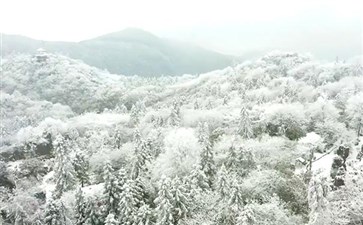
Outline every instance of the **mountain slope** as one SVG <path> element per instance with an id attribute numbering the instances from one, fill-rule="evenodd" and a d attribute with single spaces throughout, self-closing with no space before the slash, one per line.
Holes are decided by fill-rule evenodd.
<path id="1" fill-rule="evenodd" d="M 224 217 L 234 221 L 252 214 L 253 224 L 286 225 L 303 225 L 318 220 L 319 224 L 359 224 L 363 219 L 363 154 L 361 126 L 363 111 L 363 68 L 361 64 L 337 62 L 323 64 L 299 54 L 275 52 L 258 59 L 224 69 L 196 76 L 159 77 L 155 78 L 116 76 L 89 66 L 76 60 L 54 54 L 34 55 L 20 55 L 4 60 L 0 100 L 1 109 L 0 172 L 0 203 L 2 211 L 0 225 L 17 224 L 18 217 L 30 224 L 43 224 L 53 206 L 48 203 L 54 200 L 65 208 L 61 215 L 75 225 L 76 207 L 92 203 L 102 210 L 110 206 L 109 184 L 124 184 L 122 189 L 111 188 L 124 194 L 129 187 L 132 202 L 142 201 L 142 205 L 133 204 L 132 213 L 147 211 L 161 216 L 159 198 L 168 190 L 170 196 L 181 196 L 190 215 L 185 215 L 178 224 L 226 224 Z M 88 211 L 83 218 L 105 219 L 107 213 L 94 214 Z M 118 220 L 128 216 L 129 212 L 119 211 Z M 121 209 L 128 201 L 123 197 L 118 200 Z M 158 223 L 163 219 L 157 216 L 152 222 Z M 85 202 L 78 197 L 84 192 Z M 170 202 L 175 202 L 176 197 L 170 197 Z M 321 203 L 321 208 L 315 206 Z"/>
<path id="2" fill-rule="evenodd" d="M 231 64 L 233 57 L 224 55 L 185 43 L 168 40 L 157 37 L 152 34 L 142 30 L 129 28 L 121 31 L 101 36 L 96 38 L 75 43 L 69 42 L 51 42 L 36 40 L 22 36 L 10 35 L 3 35 L 3 54 L 7 55 L 11 53 L 33 53 L 39 48 L 43 48 L 50 52 L 60 53 L 75 59 L 80 59 L 88 64 L 102 69 L 106 69 L 112 73 L 119 74 L 149 76 L 190 74 L 201 73 L 223 68 Z"/>

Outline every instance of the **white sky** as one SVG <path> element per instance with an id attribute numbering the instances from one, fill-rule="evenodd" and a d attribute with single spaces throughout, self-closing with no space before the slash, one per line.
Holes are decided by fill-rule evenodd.
<path id="1" fill-rule="evenodd" d="M 42 0 L 0 0 L 0 32 L 11 34 L 19 34 L 38 39 L 64 41 L 78 41 L 121 30 L 128 27 L 136 27 L 144 29 L 165 37 L 176 38 L 200 44 L 223 52 L 236 53 L 249 49 L 236 46 L 246 45 L 246 40 L 253 50 L 257 47 L 278 47 L 273 42 L 284 36 L 294 35 L 301 38 L 304 33 L 315 35 L 317 39 L 323 39 L 326 37 L 318 35 L 322 32 L 335 36 L 339 34 L 351 35 L 352 40 L 348 39 L 345 41 L 354 42 L 357 48 L 361 47 L 363 0 L 243 0 L 182 0 L 176 1 L 170 0 Z M 295 24 L 299 24 L 299 31 L 294 31 Z M 252 42 L 256 38 L 261 42 Z M 263 34 L 267 29 L 268 35 Z M 239 43 L 239 39 L 244 43 Z"/>

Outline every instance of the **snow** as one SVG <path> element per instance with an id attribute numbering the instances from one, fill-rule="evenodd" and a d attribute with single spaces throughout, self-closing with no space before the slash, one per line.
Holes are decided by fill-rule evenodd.
<path id="1" fill-rule="evenodd" d="M 91 197 L 98 196 L 102 196 L 102 194 L 104 190 L 104 183 L 98 183 L 100 184 L 91 185 L 83 187 L 82 190 L 84 194 L 85 197 Z"/>
<path id="2" fill-rule="evenodd" d="M 53 192 L 55 188 L 55 184 L 53 183 L 52 179 L 54 175 L 54 171 L 51 171 L 43 177 L 43 180 L 41 185 L 40 186 L 41 189 L 45 191 L 46 195 L 46 199 L 48 199 L 52 196 L 52 192 Z"/>
<path id="3" fill-rule="evenodd" d="M 207 122 L 211 131 L 217 128 L 224 133 L 213 146 L 215 167 L 228 163 L 228 150 L 233 144 L 238 154 L 248 150 L 253 154 L 253 158 L 257 165 L 247 177 L 231 177 L 231 182 L 247 187 L 258 194 L 279 194 L 272 190 L 268 193 L 266 188 L 274 187 L 283 181 L 291 181 L 289 177 L 282 177 L 280 169 L 285 169 L 284 165 L 296 162 L 295 173 L 306 173 L 306 159 L 311 149 L 317 150 L 314 154 L 315 161 L 312 165 L 313 176 L 329 177 L 333 161 L 335 157 L 334 148 L 322 153 L 330 140 L 347 137 L 348 142 L 356 138 L 352 118 L 358 119 L 361 114 L 360 102 L 363 85 L 361 77 L 348 77 L 345 72 L 347 68 L 331 65 L 324 68 L 323 77 L 319 76 L 323 67 L 319 64 L 303 66 L 293 65 L 301 63 L 298 56 L 274 53 L 260 60 L 196 76 L 188 75 L 176 78 L 149 78 L 116 76 L 63 57 L 50 57 L 49 68 L 33 68 L 33 64 L 16 62 L 7 65 L 2 102 L 6 103 L 6 115 L 9 121 L 4 128 L 14 123 L 16 117 L 31 119 L 33 114 L 38 116 L 34 123 L 14 127 L 14 136 L 21 145 L 30 141 L 38 143 L 45 141 L 44 134 L 58 135 L 63 134 L 71 137 L 70 141 L 79 141 L 74 150 L 84 152 L 89 161 L 92 185 L 81 188 L 86 197 L 103 196 L 104 183 L 95 184 L 101 175 L 104 162 L 108 159 L 116 169 L 123 167 L 130 170 L 138 150 L 132 135 L 136 128 L 140 130 L 141 138 L 148 143 L 155 154 L 146 164 L 148 178 L 151 182 L 146 182 L 146 188 L 151 190 L 162 175 L 173 177 L 187 178 L 196 164 L 200 164 L 203 147 L 198 141 L 197 126 L 199 122 Z M 254 130 L 254 137 L 246 138 L 236 134 L 242 106 L 247 108 L 252 124 L 248 127 Z M 128 113 L 117 113 L 112 109 L 125 105 L 129 107 L 140 102 L 145 103 L 137 125 L 129 123 L 130 117 Z M 157 123 L 152 123 L 152 118 L 169 120 L 173 107 L 172 102 L 180 101 L 182 105 L 180 111 L 180 127 L 166 123 L 159 127 Z M 272 137 L 270 124 L 278 126 L 292 125 L 301 129 L 297 137 L 289 139 L 283 131 Z M 54 172 L 49 172 L 38 185 L 45 192 L 48 200 L 55 188 Z M 74 189 L 66 191 L 62 197 L 68 204 L 73 201 L 77 184 Z M 22 160 L 6 164 L 10 172 L 18 170 Z M 353 162 L 361 145 L 355 146 L 348 159 Z M 340 107 L 348 104 L 345 111 L 349 116 L 344 118 Z M 204 199 L 199 204 L 214 205 L 212 201 Z M 292 187 L 286 189 L 300 195 L 298 188 Z M 279 67 L 285 67 L 289 70 L 282 75 Z M 318 129 L 321 124 L 325 125 L 328 129 Z M 34 83 L 29 81 L 29 75 L 33 75 Z M 80 138 L 72 138 L 72 134 L 79 135 Z M 302 137 L 303 133 L 315 130 Z M 36 73 L 31 73 L 32 69 L 36 69 Z M 40 94 L 33 90 L 42 90 Z M 242 96 L 242 91 L 246 91 L 246 95 Z M 218 193 L 210 191 L 212 196 Z M 298 185 L 302 187 L 303 179 Z M 74 208 L 70 203 L 68 209 Z M 70 157 L 74 156 L 75 151 L 71 153 Z M 117 127 L 117 133 L 113 128 Z"/>
<path id="4" fill-rule="evenodd" d="M 19 161 L 9 162 L 7 164 L 7 169 L 11 171 L 19 171 L 20 168 L 19 167 L 23 161 L 21 160 L 17 160 Z"/>
<path id="5" fill-rule="evenodd" d="M 224 119 L 224 115 L 219 111 L 213 110 L 191 110 L 187 109 L 189 110 L 183 110 L 184 114 L 182 118 L 185 126 L 189 126 L 194 127 L 199 123 L 197 122 L 207 122 L 210 124 L 217 125 L 215 126 L 221 125 Z"/>
<path id="6" fill-rule="evenodd" d="M 315 146 L 319 144 L 322 140 L 321 136 L 319 135 L 314 132 L 309 132 L 311 133 L 307 133 L 305 137 L 299 138 L 301 139 L 297 142 L 300 144 L 304 144 L 311 145 Z"/>
<path id="7" fill-rule="evenodd" d="M 333 153 L 331 153 L 329 154 L 324 156 L 318 160 L 314 162 L 313 161 L 312 168 L 313 173 L 319 173 L 324 176 L 327 177 L 331 176 L 330 175 L 331 168 L 333 161 L 334 157 L 336 157 L 337 156 Z M 321 156 L 322 154 L 315 154 L 316 158 L 322 157 Z"/>
<path id="8" fill-rule="evenodd" d="M 124 114 L 108 113 L 96 114 L 98 113 L 87 113 L 80 116 L 75 117 L 70 119 L 68 123 L 68 126 L 73 127 L 86 127 L 90 128 L 103 127 L 109 127 L 116 124 L 121 123 L 125 123 L 129 121 L 129 115 Z"/>

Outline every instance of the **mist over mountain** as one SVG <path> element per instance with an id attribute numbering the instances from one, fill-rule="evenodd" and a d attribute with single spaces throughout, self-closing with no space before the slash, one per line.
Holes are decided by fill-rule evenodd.
<path id="1" fill-rule="evenodd" d="M 43 48 L 47 51 L 54 53 L 59 53 L 77 59 L 79 59 L 92 66 L 107 70 L 112 73 L 128 75 L 154 76 L 167 75 L 176 75 L 201 73 L 223 68 L 230 65 L 235 57 L 225 55 L 186 43 L 167 39 L 163 39 L 143 30 L 134 28 L 129 28 L 123 30 L 80 42 L 60 42 L 35 40 L 27 37 L 15 35 L 3 35 L 3 56 L 13 53 L 33 53 L 39 48 Z"/>

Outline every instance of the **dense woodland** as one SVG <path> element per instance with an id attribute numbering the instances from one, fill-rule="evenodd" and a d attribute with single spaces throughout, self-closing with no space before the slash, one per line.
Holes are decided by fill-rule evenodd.
<path id="1" fill-rule="evenodd" d="M 34 55 L 12 55 L 3 60 L 1 87 L 0 199 L 0 224 L 31 225 L 256 225 L 359 225 L 363 222 L 363 66 L 358 60 L 323 63 L 314 60 L 312 56 L 293 53 L 273 52 L 257 60 L 244 62 L 229 68 L 204 74 L 151 78 L 114 75 L 60 55 L 41 52 Z"/>

